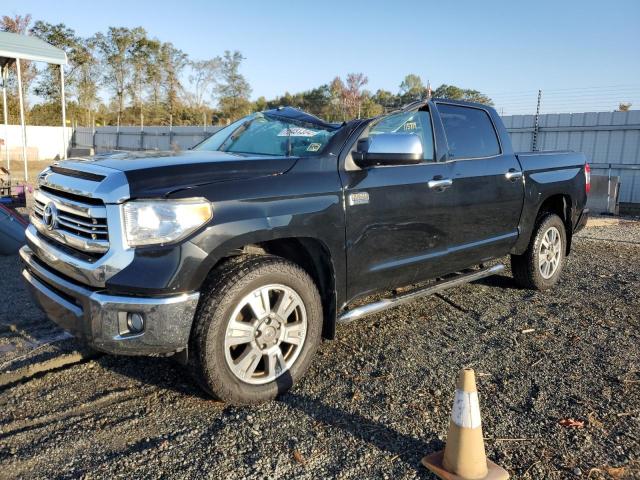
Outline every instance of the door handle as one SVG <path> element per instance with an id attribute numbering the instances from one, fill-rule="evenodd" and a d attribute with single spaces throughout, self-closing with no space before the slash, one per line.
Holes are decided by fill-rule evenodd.
<path id="1" fill-rule="evenodd" d="M 506 174 L 505 172 L 505 176 L 507 180 L 514 181 L 522 177 L 523 175 L 522 171 L 518 171 L 514 169 L 510 169 Z"/>
<path id="2" fill-rule="evenodd" d="M 431 189 L 436 189 L 443 190 L 451 186 L 452 186 L 453 180 L 451 179 L 433 179 L 428 182 L 428 187 Z"/>

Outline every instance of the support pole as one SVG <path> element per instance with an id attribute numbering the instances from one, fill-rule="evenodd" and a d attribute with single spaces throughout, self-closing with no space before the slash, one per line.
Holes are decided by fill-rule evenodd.
<path id="1" fill-rule="evenodd" d="M 67 158 L 68 146 L 67 142 L 66 121 L 66 110 L 65 91 L 64 68 L 62 64 L 60 66 L 61 92 L 62 121 L 63 131 L 62 129 L 63 143 L 63 153 L 62 158 L 65 159 Z"/>
<path id="2" fill-rule="evenodd" d="M 24 109 L 24 105 L 22 85 L 21 70 L 21 66 L 19 57 L 16 60 L 17 71 L 19 103 L 20 111 L 21 128 L 22 132 L 22 153 L 24 168 L 24 177 L 25 183 L 28 179 L 27 157 L 26 148 L 27 140 L 26 135 L 26 131 Z"/>
<path id="3" fill-rule="evenodd" d="M 537 149 L 537 139 L 539 131 L 539 120 L 541 105 L 542 90 L 538 91 L 537 105 L 535 117 L 533 134 L 532 139 L 532 145 L 531 150 L 535 152 Z"/>
<path id="4" fill-rule="evenodd" d="M 9 172 L 10 170 L 10 162 L 8 146 L 9 139 L 8 136 L 8 110 L 6 90 L 7 86 L 8 72 L 8 66 L 9 66 L 8 62 L 2 67 L 1 76 L 2 74 L 2 84 L 3 106 L 4 129 L 5 141 L 5 147 L 6 167 Z"/>

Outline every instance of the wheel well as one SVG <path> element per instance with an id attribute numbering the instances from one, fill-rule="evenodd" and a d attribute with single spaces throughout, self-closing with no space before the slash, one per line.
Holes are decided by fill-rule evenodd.
<path id="1" fill-rule="evenodd" d="M 327 247 L 321 242 L 313 238 L 302 237 L 300 238 L 283 238 L 247 245 L 233 252 L 232 256 L 240 254 L 272 254 L 286 259 L 296 264 L 305 270 L 313 279 L 319 291 L 322 300 L 324 317 L 323 322 L 322 334 L 324 338 L 332 339 L 335 335 L 336 301 L 335 275 L 330 253 Z M 212 268 L 215 269 L 218 264 L 227 259 L 223 258 Z"/>
<path id="2" fill-rule="evenodd" d="M 565 229 L 567 238 L 566 252 L 567 256 L 570 252 L 573 231 L 571 217 L 571 200 L 568 195 L 558 194 L 559 195 L 554 195 L 546 199 L 541 205 L 538 211 L 536 222 L 536 225 L 544 213 L 554 213 L 560 217 L 565 225 Z"/>

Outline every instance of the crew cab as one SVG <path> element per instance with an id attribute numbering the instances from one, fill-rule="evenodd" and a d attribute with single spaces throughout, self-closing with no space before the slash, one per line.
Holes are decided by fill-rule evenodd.
<path id="1" fill-rule="evenodd" d="M 333 339 L 337 322 L 348 322 L 434 292 L 497 273 L 505 267 L 495 260 L 509 255 L 516 283 L 527 288 L 548 289 L 558 282 L 574 233 L 584 226 L 589 212 L 585 207 L 590 184 L 589 168 L 582 154 L 570 152 L 515 153 L 499 115 L 487 105 L 432 98 L 379 117 L 334 124 L 289 107 L 255 113 L 229 125 L 188 151 L 154 152 L 117 152 L 59 162 L 40 173 L 22 255 L 23 278 L 49 318 L 98 350 L 112 354 L 176 356 L 207 392 L 230 403 L 252 403 L 270 399 L 287 390 L 307 369 L 322 338 Z M 391 294 L 403 286 L 403 294 Z"/>

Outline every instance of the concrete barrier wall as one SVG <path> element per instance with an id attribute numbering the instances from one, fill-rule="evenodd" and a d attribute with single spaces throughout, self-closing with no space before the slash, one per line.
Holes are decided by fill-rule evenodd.
<path id="1" fill-rule="evenodd" d="M 47 160 L 61 158 L 65 148 L 63 142 L 62 127 L 30 126 L 26 126 L 27 148 L 27 155 L 28 161 L 39 160 Z M 0 164 L 5 165 L 5 148 L 8 148 L 9 154 L 11 160 L 22 160 L 22 134 L 20 125 L 8 125 L 5 133 L 5 128 L 0 124 Z M 70 146 L 73 132 L 71 128 L 67 128 L 67 148 Z"/>

